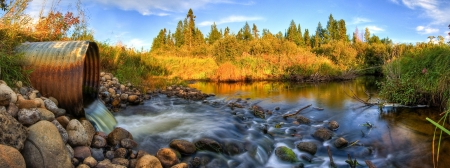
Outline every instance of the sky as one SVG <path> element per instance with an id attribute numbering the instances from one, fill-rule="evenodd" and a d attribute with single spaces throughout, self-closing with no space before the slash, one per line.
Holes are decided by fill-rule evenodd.
<path id="1" fill-rule="evenodd" d="M 251 27 L 254 23 L 260 31 L 267 29 L 274 34 L 280 31 L 284 33 L 293 19 L 296 24 L 301 24 L 302 30 L 309 29 L 310 34 L 314 34 L 319 21 L 325 28 L 330 14 L 332 14 L 335 20 L 345 19 L 348 34 L 350 38 L 357 27 L 361 33 L 367 27 L 371 33 L 383 38 L 388 37 L 395 43 L 412 43 L 428 41 L 428 36 L 443 36 L 449 42 L 450 6 L 450 0 L 320 0 L 193 0 L 81 0 L 83 9 L 88 17 L 88 26 L 94 33 L 94 37 L 97 41 L 106 42 L 113 45 L 120 43 L 131 48 L 149 50 L 153 40 L 161 29 L 165 28 L 173 33 L 179 20 L 184 20 L 190 7 L 194 12 L 196 25 L 206 37 L 209 33 L 214 22 L 219 29 L 230 28 L 231 32 L 237 33 L 247 21 Z M 51 0 L 32 0 L 29 5 L 28 13 L 32 16 L 38 14 L 44 4 L 48 9 L 51 5 Z M 58 8 L 63 10 L 74 9 L 76 5 L 73 0 L 61 0 Z"/>

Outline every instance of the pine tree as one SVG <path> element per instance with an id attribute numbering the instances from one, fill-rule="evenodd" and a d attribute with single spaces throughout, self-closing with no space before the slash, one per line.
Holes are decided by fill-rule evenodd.
<path id="1" fill-rule="evenodd" d="M 183 22 L 180 20 L 178 23 L 174 36 L 175 44 L 176 47 L 182 47 L 180 46 L 184 45 L 184 33 Z"/>
<path id="2" fill-rule="evenodd" d="M 252 27 L 253 34 L 253 38 L 258 39 L 259 39 L 259 29 L 258 31 L 257 27 L 253 22 L 253 29 Z"/>
<path id="3" fill-rule="evenodd" d="M 347 31 L 345 21 L 342 19 L 341 18 L 338 22 L 338 33 L 339 37 L 338 38 L 339 40 L 348 41 L 347 36 Z"/>
<path id="4" fill-rule="evenodd" d="M 213 44 L 216 41 L 222 38 L 222 36 L 221 32 L 219 32 L 215 23 L 213 23 L 213 25 L 211 27 L 211 32 L 209 34 L 207 39 L 209 44 Z"/>
<path id="5" fill-rule="evenodd" d="M 189 9 L 188 14 L 186 16 L 187 19 L 189 19 L 188 22 L 187 32 L 189 48 L 193 47 L 192 46 L 193 41 L 194 37 L 193 39 L 195 28 L 195 19 L 196 17 L 193 12 L 192 9 Z"/>
<path id="6" fill-rule="evenodd" d="M 330 42 L 328 41 L 332 40 L 338 39 L 338 25 L 336 21 L 333 17 L 332 14 L 330 14 L 329 19 L 327 23 L 327 29 L 328 35 L 327 39 L 326 39 L 323 41 Z"/>
<path id="7" fill-rule="evenodd" d="M 366 26 L 365 30 L 364 37 L 365 42 L 369 42 L 370 36 L 370 32 L 368 28 Z"/>
<path id="8" fill-rule="evenodd" d="M 309 47 L 311 46 L 311 42 L 310 38 L 309 31 L 308 29 L 305 29 L 305 32 L 303 38 L 304 36 L 304 41 L 306 46 Z"/>
<path id="9" fill-rule="evenodd" d="M 299 42 L 300 43 L 297 45 L 302 46 L 304 45 L 304 43 L 301 27 L 299 23 L 297 27 L 297 31 Z"/>
<path id="10" fill-rule="evenodd" d="M 250 27 L 248 23 L 247 21 L 243 28 L 242 31 L 243 29 L 243 37 L 242 39 L 246 41 L 249 41 L 253 39 Z"/>
<path id="11" fill-rule="evenodd" d="M 229 27 L 226 27 L 224 31 L 224 37 L 228 36 L 230 32 L 230 31 Z"/>

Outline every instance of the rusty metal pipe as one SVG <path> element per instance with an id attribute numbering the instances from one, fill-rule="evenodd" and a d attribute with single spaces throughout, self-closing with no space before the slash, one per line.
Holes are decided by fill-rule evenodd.
<path id="1" fill-rule="evenodd" d="M 56 42 L 40 42 L 24 43 L 18 47 L 18 51 L 24 53 L 25 63 L 25 68 L 31 70 L 30 79 L 32 87 L 39 90 L 42 95 L 48 97 L 55 97 L 59 103 L 59 107 L 66 109 L 67 112 L 78 117 L 85 117 L 83 107 L 97 98 L 99 86 L 99 76 L 100 72 L 99 59 L 99 50 L 96 42 L 82 41 L 58 41 Z"/>

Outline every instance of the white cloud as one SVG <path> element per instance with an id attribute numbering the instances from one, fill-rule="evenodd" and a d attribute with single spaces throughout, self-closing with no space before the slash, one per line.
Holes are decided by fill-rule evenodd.
<path id="1" fill-rule="evenodd" d="M 430 26 L 418 26 L 417 25 L 416 30 L 419 34 L 430 34 L 439 32 L 439 29 L 428 27 Z"/>
<path id="2" fill-rule="evenodd" d="M 437 24 L 450 23 L 450 17 L 448 17 L 448 11 L 450 11 L 450 2 L 448 1 L 432 0 L 402 0 L 402 3 L 409 8 L 414 10 L 417 9 L 422 9 L 424 13 L 423 14 L 423 15 L 432 19 L 431 25 L 432 24 Z"/>
<path id="3" fill-rule="evenodd" d="M 239 16 L 232 15 L 232 16 L 227 17 L 215 22 L 216 25 L 218 25 L 226 23 L 242 22 L 251 21 L 261 20 L 265 19 L 261 17 L 257 17 Z M 204 21 L 200 23 L 199 22 L 199 26 L 209 26 L 213 25 L 214 21 Z"/>
<path id="4" fill-rule="evenodd" d="M 128 47 L 134 48 L 140 50 L 142 48 L 149 48 L 151 45 L 151 43 L 147 42 L 137 38 L 134 38 L 130 40 L 125 44 L 127 44 L 127 48 Z"/>
<path id="5" fill-rule="evenodd" d="M 366 18 L 358 17 L 354 17 L 350 23 L 351 24 L 358 24 L 371 22 L 371 20 Z"/>
<path id="6" fill-rule="evenodd" d="M 370 26 L 366 26 L 369 30 L 371 33 L 376 33 L 385 31 L 385 29 L 379 27 L 374 25 Z"/>
<path id="7" fill-rule="evenodd" d="M 187 12 L 190 8 L 194 9 L 203 8 L 210 4 L 232 4 L 247 5 L 251 5 L 255 3 L 252 1 L 245 2 L 241 2 L 234 0 L 144 0 L 146 1 L 140 0 L 93 0 L 95 1 L 104 4 L 113 6 L 119 8 L 123 10 L 133 10 L 137 11 L 143 15 L 150 15 L 165 16 L 169 15 L 174 12 Z"/>

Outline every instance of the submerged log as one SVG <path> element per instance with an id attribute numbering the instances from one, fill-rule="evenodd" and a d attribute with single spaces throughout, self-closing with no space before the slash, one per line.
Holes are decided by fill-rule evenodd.
<path id="1" fill-rule="evenodd" d="M 288 114 L 283 115 L 283 118 L 286 118 L 291 117 L 296 115 L 303 110 L 313 105 L 311 104 L 309 105 L 308 105 L 300 109 L 294 113 Z"/>

